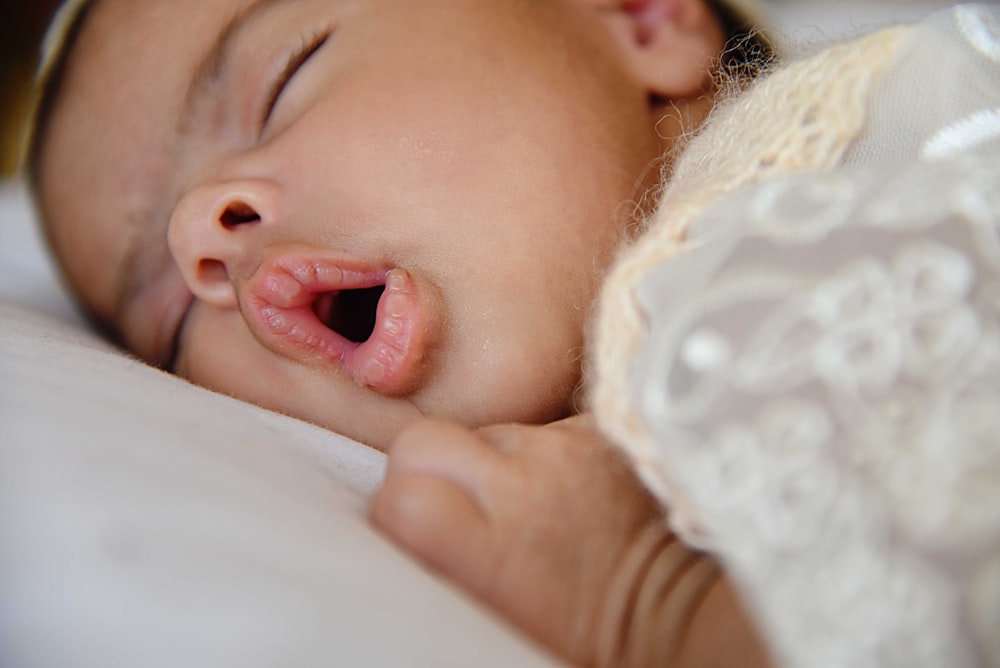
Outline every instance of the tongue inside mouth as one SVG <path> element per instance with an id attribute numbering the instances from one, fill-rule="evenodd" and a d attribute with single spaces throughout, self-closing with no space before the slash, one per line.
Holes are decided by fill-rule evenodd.
<path id="1" fill-rule="evenodd" d="M 363 343 L 371 337 L 375 329 L 378 304 L 385 290 L 384 284 L 371 287 L 322 293 L 313 304 L 313 311 L 325 326 L 353 343 Z"/>

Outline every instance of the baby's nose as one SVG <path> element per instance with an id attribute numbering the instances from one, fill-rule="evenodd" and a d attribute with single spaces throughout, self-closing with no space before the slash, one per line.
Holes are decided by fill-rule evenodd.
<path id="1" fill-rule="evenodd" d="M 235 308 L 238 301 L 233 281 L 250 275 L 259 264 L 263 250 L 265 231 L 276 223 L 279 215 L 280 189 L 272 181 L 253 179 L 209 183 L 192 188 L 179 201 L 171 217 L 168 230 L 168 243 L 172 254 L 189 288 L 198 299 L 223 308 Z"/>

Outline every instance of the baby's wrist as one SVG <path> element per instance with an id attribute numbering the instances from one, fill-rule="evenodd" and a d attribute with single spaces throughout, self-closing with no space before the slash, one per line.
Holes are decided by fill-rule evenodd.
<path id="1" fill-rule="evenodd" d="M 623 559 L 612 583 L 598 626 L 594 663 L 597 668 L 616 666 L 632 668 L 697 665 L 738 665 L 726 662 L 733 656 L 740 666 L 767 666 L 766 654 L 742 609 L 728 579 L 711 555 L 688 548 L 661 523 L 648 526 L 637 538 Z"/>
<path id="2" fill-rule="evenodd" d="M 599 622 L 594 665 L 598 668 L 654 666 L 667 666 L 679 652 L 686 619 L 690 617 L 700 589 L 709 586 L 716 573 L 715 566 L 706 567 L 706 557 L 689 549 L 674 536 L 661 521 L 653 521 L 639 534 L 622 560 L 610 585 L 607 599 Z"/>

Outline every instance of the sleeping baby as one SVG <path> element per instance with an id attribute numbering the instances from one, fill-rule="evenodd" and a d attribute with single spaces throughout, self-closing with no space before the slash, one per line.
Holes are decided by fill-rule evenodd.
<path id="1" fill-rule="evenodd" d="M 68 283 L 95 325 L 138 357 L 207 387 L 326 427 L 389 452 L 388 479 L 370 506 L 374 523 L 401 546 L 505 616 L 557 655 L 579 665 L 761 665 L 796 657 L 766 607 L 745 606 L 754 588 L 736 589 L 736 570 L 694 520 L 671 473 L 651 469 L 635 419 L 614 408 L 631 400 L 614 378 L 638 366 L 609 344 L 609 324 L 640 327 L 644 318 L 620 318 L 608 304 L 635 301 L 619 287 L 683 247 L 690 222 L 729 191 L 785 173 L 837 167 L 865 145 L 869 94 L 911 44 L 901 28 L 781 69 L 737 95 L 768 60 L 770 45 L 750 27 L 744 4 L 700 0 L 139 0 L 71 2 L 60 16 L 60 40 L 45 65 L 28 164 L 47 238 Z M 586 335 L 600 291 L 604 305 L 596 340 Z M 674 276 L 673 287 L 704 280 L 703 270 Z M 585 359 L 593 360 L 593 386 L 581 397 Z M 817 91 L 816 75 L 841 82 Z M 611 339 L 630 346 L 635 331 Z M 634 449 L 626 459 L 609 441 Z M 720 348 L 702 344 L 702 361 Z"/>

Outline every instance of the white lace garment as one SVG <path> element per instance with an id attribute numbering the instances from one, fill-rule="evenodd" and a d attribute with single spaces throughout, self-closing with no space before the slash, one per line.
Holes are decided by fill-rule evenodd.
<path id="1" fill-rule="evenodd" d="M 773 178 L 724 198 L 696 220 L 690 232 L 691 250 L 644 273 L 635 287 L 647 319 L 647 334 L 633 362 L 629 390 L 636 418 L 651 441 L 680 516 L 677 526 L 686 539 L 715 551 L 733 574 L 776 657 L 784 665 L 817 667 L 1000 666 L 1000 6 L 970 5 L 937 14 L 911 30 L 874 92 L 864 132 L 839 168 Z"/>

